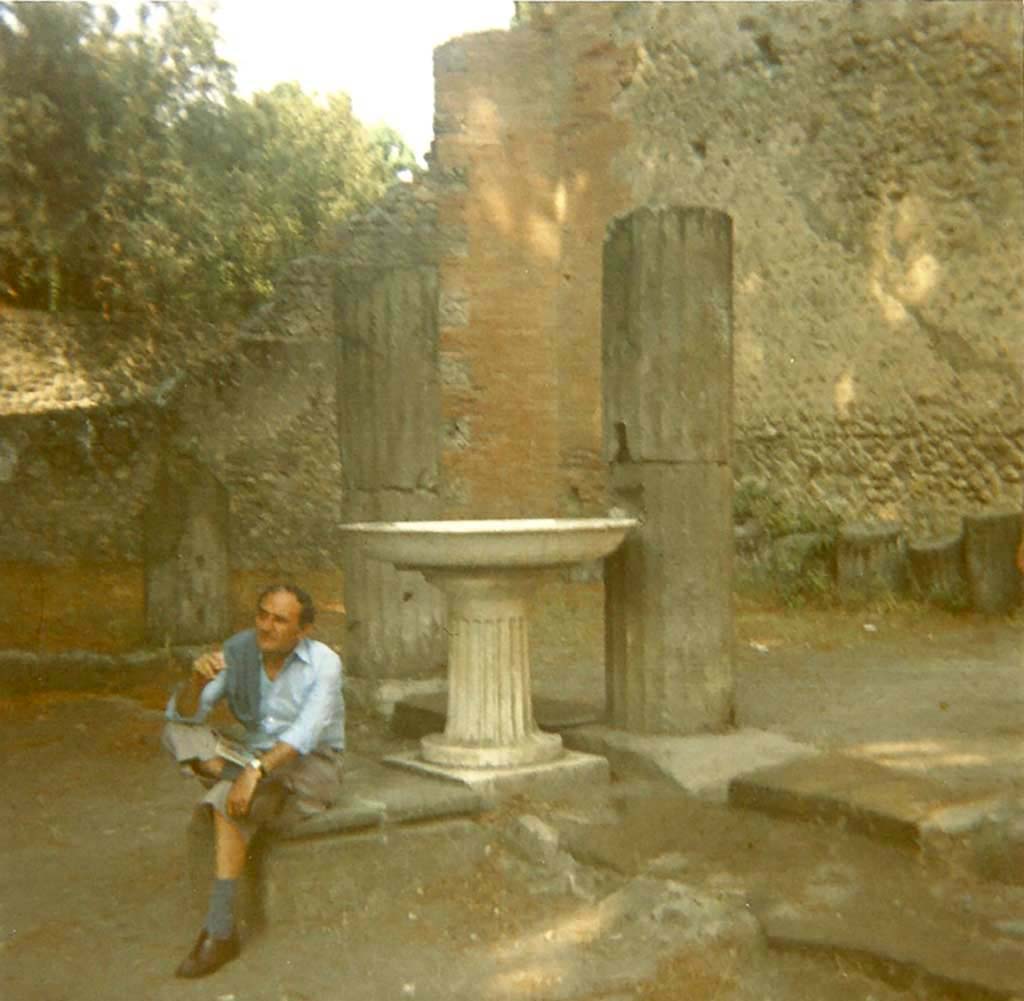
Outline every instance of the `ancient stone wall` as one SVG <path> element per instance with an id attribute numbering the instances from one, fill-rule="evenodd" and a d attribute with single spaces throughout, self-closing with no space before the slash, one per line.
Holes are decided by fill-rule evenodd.
<path id="1" fill-rule="evenodd" d="M 462 386 L 445 386 L 445 410 L 454 428 L 444 460 L 456 511 L 568 514 L 601 508 L 604 484 L 599 435 L 600 252 L 608 221 L 642 204 L 698 204 L 725 210 L 735 219 L 737 473 L 764 479 L 791 505 L 825 504 L 844 517 L 899 517 L 923 531 L 947 529 L 965 509 L 1019 502 L 1024 446 L 1021 322 L 1022 177 L 1021 10 L 1016 4 L 979 3 L 691 4 L 533 4 L 525 23 L 509 32 L 459 38 L 437 51 L 438 168 L 463 170 L 466 188 L 441 206 L 466 229 L 468 255 L 442 272 L 442 296 L 459 299 L 461 324 L 442 332 L 443 350 L 462 375 Z"/>
<path id="2" fill-rule="evenodd" d="M 89 650 L 116 653 L 154 644 L 214 639 L 208 629 L 249 624 L 256 590 L 271 579 L 294 578 L 310 587 L 323 609 L 320 634 L 338 643 L 342 587 L 338 551 L 341 481 L 336 425 L 333 266 L 326 261 L 297 261 L 280 280 L 278 297 L 238 332 L 217 330 L 182 338 L 171 329 L 156 337 L 139 327 L 92 318 L 5 310 L 0 315 L 3 383 L 0 393 L 0 537 L 5 601 L 0 612 L 0 650 Z M 174 585 L 176 569 L 183 576 L 228 570 L 228 582 L 204 581 L 203 596 L 218 594 L 227 606 L 205 612 L 191 608 L 197 596 Z M 169 519 L 151 514 L 157 492 L 166 511 L 174 511 L 174 491 L 196 525 L 178 532 L 184 549 L 176 557 L 164 531 Z M 188 499 L 189 477 L 157 490 L 174 468 L 193 468 L 209 487 Z M 184 603 L 181 609 L 146 607 L 175 595 Z M 204 508 L 204 496 L 217 508 L 226 497 L 227 514 Z M 188 620 L 194 623 L 179 636 L 170 625 Z"/>
<path id="3" fill-rule="evenodd" d="M 615 30 L 636 45 L 636 68 L 614 109 L 632 125 L 632 136 L 611 169 L 630 183 L 632 201 L 687 201 L 727 208 L 736 221 L 737 470 L 769 481 L 794 506 L 818 501 L 847 516 L 899 517 L 921 532 L 955 527 L 963 510 L 1019 502 L 1024 450 L 1024 359 L 1020 265 L 1024 224 L 1020 6 L 998 3 L 673 4 L 624 12 Z"/>
<path id="4" fill-rule="evenodd" d="M 158 461 L 162 401 L 171 387 L 161 379 L 161 368 L 148 335 L 136 329 L 121 330 L 93 316 L 71 314 L 55 319 L 45 313 L 0 309 L 0 578 L 4 600 L 0 604 L 0 649 L 88 649 L 105 652 L 139 646 L 144 639 L 144 584 L 142 568 L 142 515 Z"/>
<path id="5" fill-rule="evenodd" d="M 146 642 L 144 514 L 161 468 L 193 462 L 225 489 L 232 622 L 246 621 L 256 586 L 271 576 L 300 576 L 328 607 L 327 638 L 340 634 L 340 521 L 349 516 L 480 517 L 600 514 L 609 505 L 601 426 L 601 255 L 608 223 L 642 205 L 696 204 L 726 211 L 734 223 L 735 472 L 765 484 L 792 508 L 821 503 L 847 518 L 897 517 L 921 534 L 956 529 L 965 510 L 1019 504 L 1024 456 L 1022 301 L 1022 10 L 1016 3 L 866 1 L 853 3 L 531 4 L 515 29 L 460 38 L 436 50 L 436 136 L 429 175 L 339 232 L 329 260 L 298 261 L 280 282 L 278 298 L 239 331 L 167 340 L 91 318 L 0 312 L 0 532 L 6 602 L 0 613 L 0 647 L 124 649 Z M 338 316 L 354 302 L 371 303 L 401 272 L 435 288 L 436 381 L 422 384 L 439 415 L 428 477 L 408 494 L 399 468 L 341 467 L 339 406 L 388 431 L 381 399 L 339 367 Z M 539 659 L 601 661 L 600 568 L 585 567 L 543 586 L 535 623 Z M 106 622 L 93 615 L 97 588 L 114 597 Z M 408 310 L 405 337 L 424 329 Z M 401 338 L 387 348 L 401 367 Z"/>

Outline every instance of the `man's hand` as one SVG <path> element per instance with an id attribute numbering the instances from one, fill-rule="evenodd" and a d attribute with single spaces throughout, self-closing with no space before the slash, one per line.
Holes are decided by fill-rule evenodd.
<path id="1" fill-rule="evenodd" d="M 177 711 L 186 718 L 194 715 L 197 711 L 201 692 L 208 683 L 225 669 L 224 653 L 220 650 L 203 653 L 193 661 L 187 683 L 179 687 L 176 701 Z"/>
<path id="2" fill-rule="evenodd" d="M 243 817 L 248 814 L 253 797 L 261 775 L 257 769 L 245 767 L 234 781 L 227 797 L 227 811 L 230 817 Z"/>
<path id="3" fill-rule="evenodd" d="M 192 671 L 204 684 L 210 681 L 225 668 L 225 659 L 222 650 L 217 650 L 205 653 L 196 658 L 192 665 Z"/>

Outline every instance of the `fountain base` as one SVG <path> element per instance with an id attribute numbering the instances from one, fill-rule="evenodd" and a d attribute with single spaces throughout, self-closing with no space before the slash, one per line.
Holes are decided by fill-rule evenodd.
<path id="1" fill-rule="evenodd" d="M 451 741 L 445 733 L 430 734 L 421 739 L 421 755 L 424 761 L 437 765 L 462 769 L 473 768 L 501 768 L 540 764 L 554 760 L 562 753 L 562 741 L 560 735 L 538 731 L 521 739 L 517 743 L 500 746 L 474 746 Z"/>
<path id="2" fill-rule="evenodd" d="M 420 753 L 415 752 L 390 756 L 384 759 L 386 764 L 466 785 L 491 803 L 517 796 L 526 795 L 543 798 L 557 798 L 573 794 L 581 789 L 610 784 L 610 767 L 606 758 L 594 754 L 564 750 L 560 750 L 557 759 L 543 763 L 503 767 L 464 768 L 443 766 L 426 761 Z"/>

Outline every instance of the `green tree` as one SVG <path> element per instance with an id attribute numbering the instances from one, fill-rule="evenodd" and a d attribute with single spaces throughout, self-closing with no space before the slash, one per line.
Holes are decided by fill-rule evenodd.
<path id="1" fill-rule="evenodd" d="M 0 2 L 0 183 L 0 297 L 30 307 L 97 309 L 212 319 L 225 318 L 271 294 L 274 275 L 289 258 L 320 249 L 336 222 L 378 199 L 403 170 L 414 168 L 414 156 L 392 129 L 366 129 L 353 115 L 348 97 L 338 93 L 320 101 L 294 84 L 283 84 L 246 102 L 235 94 L 233 67 L 218 56 L 216 29 L 186 4 L 142 4 L 136 28 L 120 31 L 115 12 L 83 3 Z"/>
<path id="2" fill-rule="evenodd" d="M 45 302 L 55 309 L 59 299 L 68 260 L 88 253 L 93 207 L 101 194 L 104 182 L 104 149 L 111 124 L 104 112 L 110 104 L 96 55 L 107 44 L 113 26 L 108 20 L 98 24 L 93 8 L 85 4 L 0 4 L 0 92 L 6 96 L 0 107 L 0 265 L 4 291 L 34 305 Z M 87 43 L 93 50 L 85 57 Z"/>
<path id="3" fill-rule="evenodd" d="M 368 130 L 353 116 L 349 97 L 338 92 L 321 101 L 294 83 L 281 83 L 269 91 L 256 94 L 250 102 L 234 99 L 228 103 L 226 127 L 217 149 L 221 159 L 196 156 L 204 171 L 203 185 L 216 192 L 213 202 L 229 215 L 218 228 L 223 240 L 223 262 L 242 297 L 249 302 L 269 294 L 274 273 L 286 260 L 325 248 L 327 238 L 337 222 L 377 201 L 402 171 L 415 167 L 415 157 L 393 131 Z"/>

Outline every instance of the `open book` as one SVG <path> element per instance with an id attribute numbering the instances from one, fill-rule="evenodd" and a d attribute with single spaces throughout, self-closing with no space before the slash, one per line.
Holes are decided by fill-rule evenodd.
<path id="1" fill-rule="evenodd" d="M 257 759 L 258 755 L 249 750 L 245 745 L 222 734 L 217 735 L 216 751 L 217 755 L 242 767 L 246 767 L 251 762 Z"/>

